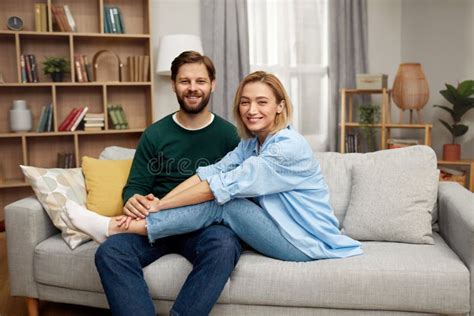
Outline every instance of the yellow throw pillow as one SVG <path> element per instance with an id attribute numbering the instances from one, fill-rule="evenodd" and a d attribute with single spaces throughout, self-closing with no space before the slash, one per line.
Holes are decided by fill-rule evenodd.
<path id="1" fill-rule="evenodd" d="M 82 159 L 82 169 L 84 173 L 87 195 L 87 200 L 86 204 L 88 209 L 104 216 L 114 216 L 121 215 L 123 206 L 122 191 L 127 181 L 131 166 L 132 160 L 101 160 L 85 156 Z"/>

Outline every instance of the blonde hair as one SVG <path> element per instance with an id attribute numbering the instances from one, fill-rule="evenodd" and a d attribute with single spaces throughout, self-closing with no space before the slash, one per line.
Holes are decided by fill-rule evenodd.
<path id="1" fill-rule="evenodd" d="M 293 107 L 291 101 L 279 79 L 275 75 L 261 71 L 257 71 L 248 75 L 240 82 L 234 99 L 233 110 L 233 114 L 236 121 L 239 136 L 243 139 L 247 139 L 254 136 L 252 132 L 246 127 L 240 115 L 239 107 L 240 105 L 240 100 L 242 96 L 243 89 L 248 83 L 261 82 L 269 86 L 272 90 L 276 99 L 277 105 L 284 100 L 284 106 L 282 112 L 276 115 L 274 128 L 269 132 L 273 134 L 284 128 L 286 128 L 291 120 L 293 111 Z"/>

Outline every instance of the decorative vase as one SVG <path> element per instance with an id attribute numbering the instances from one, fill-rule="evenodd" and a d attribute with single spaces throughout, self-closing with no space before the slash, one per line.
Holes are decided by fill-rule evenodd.
<path id="1" fill-rule="evenodd" d="M 27 107 L 26 100 L 14 100 L 12 108 L 9 112 L 10 126 L 10 130 L 14 132 L 24 132 L 32 130 L 32 115 L 31 111 Z"/>
<path id="2" fill-rule="evenodd" d="M 428 83 L 420 63 L 401 63 L 399 66 L 393 85 L 392 92 L 393 101 L 402 111 L 400 114 L 400 124 L 403 117 L 403 112 L 406 110 L 410 110 L 410 124 L 413 120 L 412 110 L 416 110 L 418 118 L 418 122 L 422 124 L 421 109 L 427 104 L 429 97 L 429 90 Z"/>
<path id="3" fill-rule="evenodd" d="M 55 73 L 51 73 L 51 77 L 53 82 L 63 82 L 64 76 L 64 72 L 53 72 Z"/>
<path id="4" fill-rule="evenodd" d="M 443 147 L 443 160 L 448 161 L 459 161 L 461 157 L 461 145 L 459 144 L 444 144 Z"/>

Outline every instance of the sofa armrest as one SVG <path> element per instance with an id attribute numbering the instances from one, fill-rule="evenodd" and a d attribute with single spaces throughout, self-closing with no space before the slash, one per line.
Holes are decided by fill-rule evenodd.
<path id="1" fill-rule="evenodd" d="M 470 272 L 470 289 L 471 287 L 470 302 L 471 306 L 474 306 L 474 194 L 463 187 L 459 184 L 454 182 L 440 182 L 438 192 L 439 214 L 439 223 L 440 233 L 452 250 L 459 256 Z"/>
<path id="2" fill-rule="evenodd" d="M 33 260 L 36 246 L 41 242 L 51 236 L 59 232 L 54 226 L 42 206 L 36 198 L 32 196 L 17 201 L 5 207 L 7 250 L 11 295 L 37 298 L 38 294 L 34 274 Z"/>

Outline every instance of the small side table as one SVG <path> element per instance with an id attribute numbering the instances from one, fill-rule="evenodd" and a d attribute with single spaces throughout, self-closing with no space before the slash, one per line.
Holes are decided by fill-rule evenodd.
<path id="1" fill-rule="evenodd" d="M 470 160 L 450 161 L 438 160 L 438 165 L 453 166 L 467 166 L 468 168 L 468 178 L 469 180 L 468 185 L 468 189 L 472 192 L 474 192 L 474 160 Z"/>

